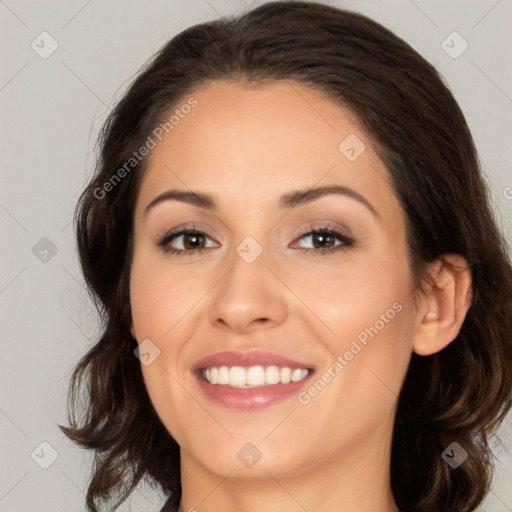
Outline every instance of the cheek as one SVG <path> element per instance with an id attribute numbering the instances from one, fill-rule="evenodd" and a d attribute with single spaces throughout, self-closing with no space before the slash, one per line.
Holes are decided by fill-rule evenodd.
<path id="1" fill-rule="evenodd" d="M 145 338 L 150 338 L 158 344 L 161 339 L 165 338 L 179 321 L 186 316 L 187 312 L 197 300 L 198 289 L 193 283 L 193 277 L 180 273 L 160 260 L 143 256 L 134 258 L 130 280 L 130 296 L 132 316 L 135 330 L 139 341 Z"/>
<path id="2" fill-rule="evenodd" d="M 317 276 L 316 283 L 303 283 L 302 293 L 308 297 L 308 303 L 321 319 L 323 324 L 316 328 L 317 337 L 332 356 L 324 371 L 335 375 L 320 375 L 321 382 L 304 397 L 304 401 L 314 397 L 320 389 L 323 397 L 317 401 L 319 408 L 321 402 L 330 403 L 341 425 L 365 417 L 372 423 L 377 424 L 382 415 L 390 413 L 398 396 L 412 352 L 415 312 L 406 256 L 388 252 L 358 260 L 330 276 Z M 344 404 L 343 409 L 338 408 L 340 403 Z"/>
<path id="3" fill-rule="evenodd" d="M 312 271 L 297 272 L 294 283 L 294 289 L 325 327 L 320 338 L 335 352 L 342 350 L 347 342 L 357 337 L 363 343 L 372 337 L 371 334 L 389 332 L 396 328 L 405 314 L 397 311 L 411 301 L 410 292 L 411 286 L 407 259 L 400 254 L 383 251 L 361 255 L 349 255 L 340 262 L 339 266 L 322 267 L 318 266 Z"/>
<path id="4" fill-rule="evenodd" d="M 190 424 L 188 417 L 190 406 L 187 393 L 183 393 L 184 371 L 180 364 L 183 347 L 190 333 L 182 330 L 187 326 L 186 318 L 187 312 L 197 299 L 193 300 L 189 276 L 187 279 L 190 286 L 184 286 L 185 278 L 181 279 L 162 264 L 149 257 L 145 258 L 140 255 L 134 258 L 130 279 L 130 296 L 133 325 L 141 353 L 143 344 L 147 345 L 152 356 L 151 363 L 146 365 L 141 357 L 141 369 L 146 388 L 154 409 L 169 432 L 177 439 L 182 439 L 185 434 L 184 424 Z M 179 421 L 174 411 L 180 411 Z"/>
<path id="5" fill-rule="evenodd" d="M 343 308 L 339 307 L 337 319 L 333 316 L 330 321 L 336 335 L 324 334 L 321 340 L 332 356 L 318 374 L 316 380 L 298 396 L 301 407 L 294 419 L 305 428 L 301 434 L 305 438 L 317 429 L 316 436 L 324 440 L 321 450 L 334 452 L 339 448 L 345 449 L 366 442 L 376 432 L 382 432 L 391 427 L 398 398 L 412 352 L 411 346 L 414 323 L 414 309 L 410 300 L 405 300 L 395 288 L 382 293 L 378 299 L 374 293 L 365 294 L 367 301 L 360 298 L 345 302 Z M 314 417 L 314 426 L 310 423 Z"/>

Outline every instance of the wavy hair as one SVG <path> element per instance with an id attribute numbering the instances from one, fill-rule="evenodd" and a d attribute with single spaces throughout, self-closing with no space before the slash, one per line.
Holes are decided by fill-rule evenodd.
<path id="1" fill-rule="evenodd" d="M 102 321 L 102 335 L 73 370 L 68 399 L 68 425 L 59 428 L 79 446 L 95 451 L 94 465 L 86 497 L 87 510 L 97 512 L 108 502 L 117 508 L 144 477 L 171 496 L 163 510 L 176 510 L 181 497 L 179 446 L 162 424 L 151 403 L 144 384 L 140 364 L 134 353 L 137 344 L 130 332 L 129 276 L 133 252 L 133 219 L 136 196 L 147 164 L 145 159 L 130 167 L 121 181 L 112 182 L 112 176 L 128 162 L 171 111 L 199 87 L 215 80 L 243 81 L 256 84 L 282 80 L 308 85 L 322 92 L 354 114 L 373 141 L 378 154 L 389 170 L 394 191 L 405 212 L 411 268 L 416 283 L 422 282 L 427 264 L 450 252 L 464 256 L 472 273 L 472 303 L 457 338 L 440 352 L 426 357 L 413 354 L 399 399 L 394 428 L 390 471 L 393 495 L 400 509 L 415 512 L 473 512 L 489 491 L 493 466 L 488 439 L 504 418 L 512 402 L 512 269 L 504 238 L 496 225 L 472 136 L 458 104 L 436 69 L 394 33 L 363 15 L 315 2 L 279 1 L 267 3 L 243 14 L 193 26 L 170 39 L 141 71 L 106 120 L 100 135 L 98 167 L 79 198 L 74 217 L 80 267 Z M 440 455 L 455 440 L 469 455 L 457 469 L 451 468 Z"/>

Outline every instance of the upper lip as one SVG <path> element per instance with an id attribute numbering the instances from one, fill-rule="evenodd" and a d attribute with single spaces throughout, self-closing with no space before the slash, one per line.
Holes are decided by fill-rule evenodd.
<path id="1" fill-rule="evenodd" d="M 225 366 L 238 366 L 247 368 L 253 366 L 267 366 L 274 365 L 282 367 L 288 367 L 292 369 L 313 369 L 312 365 L 294 360 L 277 354 L 266 351 L 224 351 L 212 354 L 205 357 L 200 360 L 193 366 L 192 370 L 197 371 L 207 368 Z"/>

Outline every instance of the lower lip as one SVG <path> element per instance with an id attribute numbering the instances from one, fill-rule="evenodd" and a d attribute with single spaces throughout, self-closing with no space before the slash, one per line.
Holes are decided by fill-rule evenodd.
<path id="1" fill-rule="evenodd" d="M 314 372 L 312 372 L 300 381 L 287 384 L 279 384 L 259 387 L 247 388 L 239 388 L 215 384 L 215 385 L 203 380 L 196 374 L 195 376 L 201 389 L 207 398 L 228 408 L 249 410 L 263 408 L 297 395 L 306 382 L 311 378 Z"/>

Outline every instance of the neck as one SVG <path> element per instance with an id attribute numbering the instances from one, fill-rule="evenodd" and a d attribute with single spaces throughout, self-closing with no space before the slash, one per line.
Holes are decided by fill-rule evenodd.
<path id="1" fill-rule="evenodd" d="M 263 510 L 270 512 L 297 511 L 306 510 L 310 512 L 392 512 L 398 511 L 392 495 L 390 483 L 390 443 L 382 443 L 382 438 L 373 443 L 371 439 L 363 446 L 342 456 L 334 456 L 329 460 L 312 470 L 286 477 L 273 473 L 271 468 L 260 478 L 233 478 L 228 475 L 217 475 L 207 470 L 188 454 L 182 450 L 181 464 L 182 476 L 182 500 L 178 512 L 240 512 L 259 512 Z"/>

